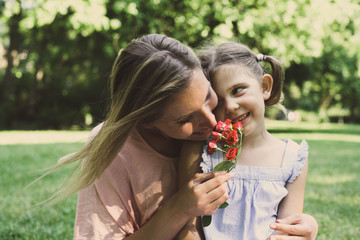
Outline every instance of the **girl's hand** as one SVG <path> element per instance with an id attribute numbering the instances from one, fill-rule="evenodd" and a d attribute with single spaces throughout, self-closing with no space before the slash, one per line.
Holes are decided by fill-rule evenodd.
<path id="1" fill-rule="evenodd" d="M 210 215 L 214 214 L 218 207 L 228 199 L 227 187 L 226 182 L 232 177 L 233 173 L 219 172 L 211 172 L 207 173 L 198 173 L 191 179 L 189 183 L 183 186 L 174 196 L 174 206 L 187 216 L 190 218 L 199 216 L 204 215 Z"/>
<path id="2" fill-rule="evenodd" d="M 270 225 L 271 229 L 277 230 L 273 235 L 269 237 L 269 240 L 309 240 L 315 240 L 317 235 L 318 229 L 318 225 L 314 217 L 306 214 L 293 214 L 285 218 L 276 220 L 276 223 Z"/>

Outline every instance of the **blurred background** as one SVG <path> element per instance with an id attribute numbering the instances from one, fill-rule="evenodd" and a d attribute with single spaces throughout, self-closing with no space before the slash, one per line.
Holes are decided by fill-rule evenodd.
<path id="1" fill-rule="evenodd" d="M 297 121 L 360 123 L 360 117 L 360 0 L 246 0 L 240 1 L 224 0 L 62 0 L 0 0 L 0 130 L 75 129 L 83 129 L 89 127 L 102 120 L 105 116 L 108 99 L 107 83 L 112 64 L 120 50 L 133 39 L 147 33 L 161 33 L 175 38 L 195 49 L 209 39 L 215 42 L 230 41 L 239 41 L 247 45 L 256 52 L 278 57 L 286 69 L 284 106 L 290 111 L 290 120 Z M 268 111 L 268 118 L 279 118 L 277 111 Z"/>
<path id="2" fill-rule="evenodd" d="M 247 45 L 255 52 L 278 57 L 285 67 L 284 104 L 288 111 L 289 121 L 277 121 L 285 118 L 278 109 L 268 109 L 266 125 L 268 130 L 280 139 L 290 138 L 298 142 L 306 138 L 310 147 L 309 170 L 305 195 L 304 212 L 311 214 L 317 219 L 319 226 L 318 240 L 339 239 L 358 240 L 360 235 L 360 83 L 360 0 L 132 0 L 0 0 L 0 239 L 47 240 L 72 239 L 76 205 L 76 194 L 56 205 L 44 208 L 33 207 L 52 195 L 65 180 L 72 170 L 72 166 L 53 173 L 31 187 L 25 187 L 43 173 L 46 168 L 55 164 L 60 157 L 80 149 L 88 136 L 90 128 L 104 119 L 107 111 L 108 95 L 108 80 L 112 65 L 120 50 L 133 39 L 147 33 L 161 33 L 177 39 L 195 49 L 210 40 L 216 43 L 227 41 L 237 41 Z"/>

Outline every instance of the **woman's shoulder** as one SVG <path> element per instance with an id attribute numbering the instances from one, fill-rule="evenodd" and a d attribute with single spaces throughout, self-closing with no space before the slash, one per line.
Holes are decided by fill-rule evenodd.
<path id="1" fill-rule="evenodd" d="M 88 143 L 98 134 L 102 127 L 104 123 L 105 122 L 101 122 L 101 123 L 97 125 L 97 126 L 92 129 L 90 133 L 86 143 Z"/>

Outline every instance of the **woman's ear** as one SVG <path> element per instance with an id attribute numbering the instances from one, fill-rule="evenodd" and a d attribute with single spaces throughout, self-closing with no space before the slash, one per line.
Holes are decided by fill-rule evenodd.
<path id="1" fill-rule="evenodd" d="M 262 79 L 262 84 L 263 94 L 264 100 L 268 100 L 270 98 L 273 85 L 273 79 L 271 75 L 269 74 L 265 74 Z"/>
<path id="2" fill-rule="evenodd" d="M 140 124 L 142 128 L 146 129 L 150 129 L 154 127 L 152 123 L 142 123 Z"/>

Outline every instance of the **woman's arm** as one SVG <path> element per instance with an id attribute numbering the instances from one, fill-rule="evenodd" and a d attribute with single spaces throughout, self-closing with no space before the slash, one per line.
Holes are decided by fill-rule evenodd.
<path id="1" fill-rule="evenodd" d="M 185 225 L 189 221 L 197 216 L 213 214 L 220 205 L 227 200 L 227 195 L 226 184 L 227 180 L 231 178 L 232 174 L 228 173 L 207 173 L 197 174 L 163 205 L 148 222 L 137 231 L 126 239 L 132 240 L 135 239 L 174 239 L 179 232 Z"/>
<path id="2" fill-rule="evenodd" d="M 178 187 L 180 188 L 190 179 L 197 173 L 201 172 L 200 166 L 202 150 L 205 143 L 197 141 L 187 141 L 183 143 L 181 154 L 178 163 Z M 181 231 L 178 236 L 178 240 L 193 240 L 204 239 L 204 238 L 201 226 L 201 218 L 197 217 L 190 220 L 184 227 Z"/>
<path id="3" fill-rule="evenodd" d="M 201 159 L 202 149 L 205 143 L 201 141 L 184 141 L 182 147 L 180 156 L 178 162 L 178 187 L 180 188 L 191 179 L 193 178 L 196 173 L 200 173 L 201 171 L 200 167 Z"/>
<path id="4" fill-rule="evenodd" d="M 274 239 L 279 240 L 303 239 L 308 240 L 315 240 L 318 232 L 318 225 L 316 220 L 313 216 L 306 214 L 300 213 L 302 214 L 293 214 L 283 219 L 278 219 L 275 223 L 270 225 L 270 228 L 288 234 L 286 235 L 273 235 L 268 239 L 270 240 Z"/>

